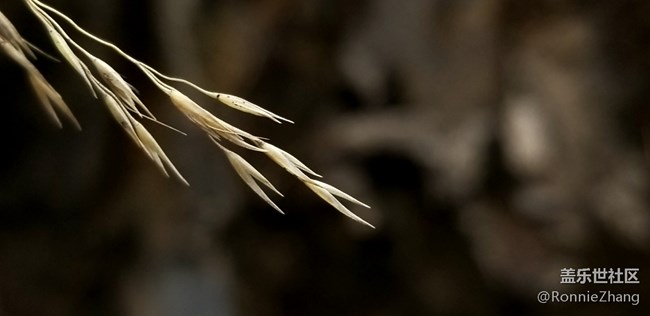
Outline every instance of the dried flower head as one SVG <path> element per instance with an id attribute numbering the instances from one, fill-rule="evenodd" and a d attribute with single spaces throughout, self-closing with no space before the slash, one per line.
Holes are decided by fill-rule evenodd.
<path id="1" fill-rule="evenodd" d="M 50 84 L 46 80 L 33 64 L 29 60 L 25 54 L 24 48 L 20 45 L 12 43 L 6 38 L 4 32 L 13 37 L 13 42 L 25 43 L 12 25 L 7 21 L 1 22 L 3 31 L 0 35 L 0 46 L 3 52 L 26 71 L 30 83 L 37 97 L 50 117 L 57 126 L 63 127 L 56 113 L 56 109 L 65 116 L 74 124 L 77 129 L 81 129 L 80 125 L 62 98 Z M 1 17 L 0 20 L 7 19 L 0 13 Z M 31 54 L 30 50 L 27 51 Z"/>
<path id="2" fill-rule="evenodd" d="M 32 58 L 36 58 L 34 54 L 31 50 L 28 42 L 21 37 L 17 30 L 7 17 L 0 11 L 0 39 L 8 42 L 12 45 L 18 50 L 24 52 Z"/>
<path id="3" fill-rule="evenodd" d="M 220 93 L 215 93 L 214 98 L 227 105 L 235 109 L 251 114 L 258 116 L 265 117 L 279 123 L 282 121 L 292 123 L 294 122 L 285 118 L 275 114 L 265 109 L 242 98 L 236 96 Z"/>
<path id="4" fill-rule="evenodd" d="M 370 207 L 331 185 L 311 178 L 320 176 L 291 154 L 267 142 L 264 138 L 253 135 L 222 120 L 171 85 L 172 83 L 185 85 L 236 110 L 272 120 L 279 123 L 292 121 L 237 96 L 206 90 L 186 80 L 165 75 L 148 65 L 123 52 L 119 47 L 86 31 L 64 14 L 39 0 L 24 0 L 28 7 L 45 28 L 56 50 L 81 78 L 94 96 L 102 100 L 115 120 L 134 142 L 167 177 L 171 174 L 184 184 L 189 185 L 151 134 L 136 118 L 147 119 L 162 125 L 137 96 L 134 90 L 112 66 L 92 54 L 72 39 L 56 19 L 62 20 L 77 31 L 100 44 L 107 46 L 120 56 L 132 63 L 162 92 L 168 95 L 172 104 L 211 139 L 226 156 L 236 172 L 249 187 L 263 200 L 279 212 L 284 213 L 262 189 L 261 184 L 281 196 L 280 192 L 256 169 L 241 156 L 228 148 L 225 143 L 248 150 L 263 153 L 278 165 L 297 178 L 320 197 L 343 214 L 365 225 L 372 226 L 345 207 L 336 197 L 342 198 L 360 206 Z M 27 56 L 35 58 L 31 45 L 23 39 L 11 22 L 0 11 L 0 49 L 25 70 L 36 95 L 56 124 L 61 126 L 57 113 L 62 114 L 78 128 L 79 124 L 61 97 L 29 60 Z"/>
<path id="5" fill-rule="evenodd" d="M 150 117 L 154 117 L 152 113 L 148 109 L 140 100 L 131 87 L 122 77 L 118 72 L 114 70 L 111 66 L 99 58 L 92 56 L 90 59 L 100 76 L 113 93 L 124 103 L 128 106 L 129 110 L 137 114 L 141 117 L 143 116 L 136 107 L 136 105 Z"/>

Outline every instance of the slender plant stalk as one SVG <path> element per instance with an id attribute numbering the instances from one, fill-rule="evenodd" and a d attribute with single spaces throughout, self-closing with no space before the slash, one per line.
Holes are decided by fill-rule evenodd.
<path id="1" fill-rule="evenodd" d="M 267 142 L 264 138 L 253 135 L 228 123 L 212 114 L 175 88 L 172 84 L 182 84 L 239 111 L 269 119 L 277 123 L 292 121 L 239 97 L 205 89 L 187 80 L 166 75 L 126 53 L 116 45 L 85 30 L 60 11 L 38 0 L 23 0 L 29 10 L 42 24 L 59 54 L 75 71 L 85 83 L 93 96 L 105 104 L 110 114 L 132 140 L 154 163 L 168 177 L 172 175 L 184 184 L 189 185 L 154 138 L 139 120 L 146 119 L 171 128 L 158 120 L 139 98 L 135 90 L 112 66 L 94 55 L 75 41 L 58 21 L 62 21 L 71 29 L 99 44 L 104 45 L 137 67 L 160 91 L 168 96 L 171 104 L 208 136 L 226 156 L 236 172 L 257 195 L 280 213 L 285 214 L 267 195 L 259 184 L 281 196 L 280 192 L 257 170 L 241 156 L 228 148 L 226 144 L 262 153 L 299 180 L 325 201 L 345 215 L 356 221 L 369 226 L 374 227 L 356 215 L 340 202 L 340 198 L 365 207 L 370 207 L 329 184 L 315 179 L 321 177 L 291 154 Z M 46 80 L 30 60 L 36 58 L 35 52 L 41 52 L 23 38 L 7 17 L 0 11 L 0 50 L 25 70 L 36 96 L 52 120 L 61 128 L 60 115 L 77 128 L 82 128 L 60 95 Z"/>

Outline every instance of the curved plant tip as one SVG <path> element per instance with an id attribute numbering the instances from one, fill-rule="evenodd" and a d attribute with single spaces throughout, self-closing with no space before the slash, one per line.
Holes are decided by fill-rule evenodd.
<path id="1" fill-rule="evenodd" d="M 374 226 L 365 221 L 355 214 L 349 210 L 337 199 L 334 196 L 330 191 L 323 187 L 322 187 L 315 183 L 311 182 L 304 183 L 314 192 L 324 200 L 340 212 L 352 219 L 358 222 L 368 226 L 372 228 L 376 228 Z"/>
<path id="2" fill-rule="evenodd" d="M 266 194 L 260 187 L 257 182 L 261 183 L 279 195 L 283 196 L 266 178 L 249 163 L 239 155 L 227 149 L 217 142 L 219 141 L 212 139 L 223 151 L 237 173 L 248 186 L 261 198 L 268 204 L 282 214 L 284 213 Z"/>
<path id="3" fill-rule="evenodd" d="M 272 120 L 277 123 L 282 123 L 282 121 L 293 123 L 294 122 L 265 109 L 242 98 L 235 96 L 227 94 L 219 93 L 214 93 L 212 96 L 224 104 L 237 110 L 258 116 L 265 117 Z"/>

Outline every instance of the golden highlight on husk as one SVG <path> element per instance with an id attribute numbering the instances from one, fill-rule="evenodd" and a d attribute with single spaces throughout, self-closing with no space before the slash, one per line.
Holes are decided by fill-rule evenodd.
<path id="1" fill-rule="evenodd" d="M 168 76 L 129 55 L 113 44 L 86 31 L 64 14 L 39 0 L 23 0 L 28 8 L 44 26 L 56 51 L 76 72 L 88 87 L 92 95 L 102 101 L 118 124 L 135 143 L 167 177 L 172 175 L 184 184 L 189 185 L 151 134 L 138 119 L 146 119 L 170 127 L 158 121 L 139 98 L 130 84 L 110 65 L 92 54 L 72 39 L 56 19 L 61 20 L 73 29 L 94 41 L 111 49 L 117 54 L 132 63 L 163 93 L 168 95 L 171 104 L 208 136 L 225 155 L 235 171 L 248 186 L 264 201 L 279 212 L 285 214 L 263 190 L 260 184 L 282 197 L 281 193 L 262 174 L 240 155 L 227 148 L 227 144 L 263 154 L 303 183 L 317 195 L 344 215 L 362 224 L 373 227 L 344 206 L 337 197 L 369 209 L 367 205 L 329 184 L 310 178 L 320 176 L 291 154 L 267 142 L 264 138 L 253 135 L 220 119 L 172 86 L 173 83 L 185 85 L 233 109 L 280 123 L 291 121 L 242 98 L 228 94 L 206 90 L 187 80 Z M 4 14 L 0 11 L 0 47 L 2 52 L 24 69 L 38 99 L 57 126 L 63 126 L 57 114 L 62 115 L 76 127 L 80 129 L 80 125 L 62 98 L 29 60 L 36 58 L 34 51 L 41 52 L 27 42 Z"/>

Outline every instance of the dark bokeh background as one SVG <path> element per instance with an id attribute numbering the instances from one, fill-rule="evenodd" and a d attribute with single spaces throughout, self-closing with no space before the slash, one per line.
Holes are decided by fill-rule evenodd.
<path id="1" fill-rule="evenodd" d="M 650 21 L 649 1 L 389 0 L 230 0 L 72 1 L 48 1 L 89 29 L 166 73 L 184 77 L 209 88 L 242 96 L 297 122 L 279 126 L 226 109 L 194 94 L 200 103 L 231 123 L 260 135 L 304 160 L 333 184 L 372 205 L 372 210 L 352 209 L 378 227 L 373 231 L 340 215 L 272 163 L 253 153 L 245 155 L 287 196 L 277 202 L 288 214 L 282 217 L 257 198 L 237 177 L 219 151 L 126 61 L 71 32 L 82 44 L 121 70 L 159 119 L 190 133 L 187 138 L 153 124 L 147 125 L 191 184 L 189 188 L 163 177 L 130 141 L 67 65 L 42 58 L 36 63 L 73 109 L 85 129 L 78 133 L 69 126 L 60 131 L 47 121 L 19 68 L 0 55 L 1 156 L 0 171 L 0 315 L 643 315 L 649 312 L 650 194 Z M 560 284 L 560 268 L 640 268 L 641 285 L 570 286 Z M 575 293 L 609 290 L 619 293 L 640 293 L 642 304 L 539 304 L 535 297 L 541 289 Z M 27 38 L 52 53 L 41 27 L 19 0 L 0 2 L 0 8 Z"/>

